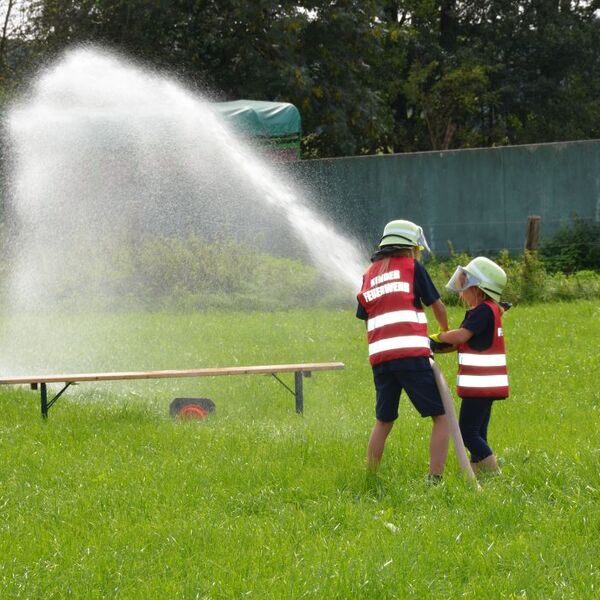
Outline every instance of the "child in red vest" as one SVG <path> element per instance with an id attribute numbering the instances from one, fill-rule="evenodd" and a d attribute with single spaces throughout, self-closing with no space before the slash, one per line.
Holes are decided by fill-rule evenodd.
<path id="1" fill-rule="evenodd" d="M 502 321 L 503 308 L 500 304 L 500 296 L 506 284 L 506 274 L 500 266 L 485 257 L 476 257 L 465 267 L 458 267 L 446 288 L 460 294 L 461 298 L 469 307 L 460 328 L 435 334 L 430 338 L 435 342 L 452 345 L 446 351 L 456 350 L 458 354 L 457 394 L 462 399 L 459 419 L 459 423 L 464 443 L 470 452 L 473 470 L 498 472 L 497 459 L 487 441 L 487 432 L 494 400 L 507 398 L 509 394 L 508 378 Z"/>
<path id="2" fill-rule="evenodd" d="M 380 464 L 386 440 L 398 415 L 399 400 L 403 388 L 421 416 L 433 418 L 433 425 L 430 442 L 430 477 L 436 479 L 442 476 L 448 452 L 448 425 L 441 398 L 435 382 L 430 362 L 431 353 L 427 330 L 427 319 L 422 305 L 430 306 L 441 330 L 447 330 L 448 325 L 446 309 L 426 270 L 415 257 L 415 253 L 428 247 L 421 228 L 410 221 L 396 220 L 387 224 L 377 252 L 371 258 L 372 264 L 364 275 L 362 288 L 358 296 L 357 317 L 366 321 L 370 362 L 372 366 L 376 391 L 376 422 L 369 441 L 367 455 L 369 469 L 374 473 Z"/>

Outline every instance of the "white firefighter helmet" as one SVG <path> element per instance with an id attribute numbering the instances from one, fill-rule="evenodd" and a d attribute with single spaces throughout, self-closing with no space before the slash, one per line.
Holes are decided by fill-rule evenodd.
<path id="1" fill-rule="evenodd" d="M 507 278 L 506 274 L 501 267 L 491 260 L 485 257 L 476 257 L 468 263 L 466 267 L 459 266 L 446 285 L 446 288 L 455 292 L 461 292 L 470 287 L 476 286 L 487 294 L 496 301 L 500 301 L 500 297 L 506 284 Z"/>
<path id="2" fill-rule="evenodd" d="M 430 251 L 425 236 L 421 227 L 410 221 L 404 220 L 395 220 L 390 222 L 385 226 L 383 234 L 379 244 L 379 248 L 391 245 L 414 247 L 418 249 Z"/>

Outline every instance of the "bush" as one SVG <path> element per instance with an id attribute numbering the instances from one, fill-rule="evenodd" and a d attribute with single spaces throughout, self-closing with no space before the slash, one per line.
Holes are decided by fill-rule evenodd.
<path id="1" fill-rule="evenodd" d="M 567 301 L 579 299 L 596 299 L 600 298 L 600 275 L 593 271 L 580 271 L 570 276 L 568 276 L 561 272 L 549 275 L 546 281 L 546 297 L 549 299 Z"/>
<path id="2" fill-rule="evenodd" d="M 579 218 L 575 218 L 574 223 L 570 226 L 563 226 L 548 240 L 541 245 L 540 256 L 547 270 L 553 273 L 559 272 L 570 274 L 583 270 L 591 270 L 600 271 L 600 223 L 596 223 Z"/>
<path id="3" fill-rule="evenodd" d="M 518 271 L 517 280 L 520 285 L 520 301 L 525 302 L 532 302 L 543 299 L 545 289 L 546 273 L 543 265 L 536 252 L 529 251 L 525 251 L 522 258 Z"/>
<path id="4" fill-rule="evenodd" d="M 92 307 L 98 310 L 127 310 L 131 309 L 185 311 L 212 309 L 237 310 L 280 310 L 311 306 L 348 306 L 354 302 L 354 296 L 326 282 L 317 268 L 296 258 L 270 255 L 232 241 L 209 243 L 196 235 L 185 238 L 152 237 L 129 243 L 124 242 L 108 250 L 98 247 L 84 249 L 85 261 L 74 260 L 57 286 L 48 289 L 47 299 L 65 308 Z"/>
<path id="5" fill-rule="evenodd" d="M 346 287 L 333 285 L 314 266 L 296 258 L 272 255 L 231 241 L 209 243 L 197 235 L 183 239 L 154 237 L 112 245 L 107 249 L 98 244 L 84 248 L 78 244 L 79 255 L 61 268 L 61 277 L 45 277 L 41 269 L 39 284 L 44 290 L 44 305 L 69 309 L 173 311 L 185 312 L 210 309 L 264 311 L 311 307 L 354 308 L 355 293 Z M 508 280 L 502 299 L 514 303 L 526 303 L 596 298 L 600 297 L 600 273 L 588 269 L 571 274 L 561 272 L 547 273 L 544 263 L 536 253 L 529 252 L 517 258 L 505 251 L 492 258 L 506 270 Z M 425 264 L 446 305 L 457 305 L 460 301 L 459 295 L 445 289 L 445 285 L 458 265 L 466 265 L 473 258 L 466 254 L 457 254 L 449 259 L 430 258 Z M 8 281 L 9 271 L 6 260 L 0 263 L 0 287 Z"/>
<path id="6" fill-rule="evenodd" d="M 460 301 L 459 295 L 446 289 L 445 285 L 449 280 L 453 274 L 457 266 L 461 265 L 464 266 L 472 259 L 469 255 L 465 253 L 454 254 L 450 259 L 440 259 L 433 257 L 424 263 L 439 292 L 444 303 L 449 306 L 458 305 Z"/>

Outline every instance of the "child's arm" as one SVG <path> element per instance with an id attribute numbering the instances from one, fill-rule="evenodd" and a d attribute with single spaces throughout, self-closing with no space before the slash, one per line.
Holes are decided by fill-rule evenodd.
<path id="1" fill-rule="evenodd" d="M 461 328 L 456 329 L 448 331 L 444 331 L 436 335 L 436 341 L 450 344 L 456 346 L 467 342 L 474 334 L 473 332 L 467 329 L 461 327 Z"/>
<path id="2" fill-rule="evenodd" d="M 464 328 L 461 328 L 448 331 L 445 331 L 429 336 L 431 341 L 431 348 L 434 353 L 446 353 L 456 351 L 458 346 L 459 345 L 469 340 L 474 334 L 472 331 Z"/>
<path id="3" fill-rule="evenodd" d="M 440 327 L 440 331 L 446 332 L 448 329 L 448 320 L 447 311 L 445 306 L 441 299 L 438 299 L 430 305 L 430 307 Z"/>

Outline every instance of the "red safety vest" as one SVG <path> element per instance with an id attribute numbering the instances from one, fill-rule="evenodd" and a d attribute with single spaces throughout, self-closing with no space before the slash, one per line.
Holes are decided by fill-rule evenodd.
<path id="1" fill-rule="evenodd" d="M 487 350 L 478 351 L 471 348 L 468 341 L 458 346 L 458 360 L 457 393 L 459 397 L 464 398 L 469 397 L 506 398 L 509 394 L 508 376 L 503 332 L 500 307 L 490 299 L 483 302 L 490 307 L 494 316 L 494 332 L 492 344 Z"/>
<path id="2" fill-rule="evenodd" d="M 406 357 L 430 357 L 431 353 L 427 332 L 427 318 L 423 310 L 415 307 L 414 282 L 415 259 L 409 257 L 390 257 L 386 267 L 382 272 L 382 260 L 372 264 L 363 277 L 363 286 L 357 298 L 368 314 L 367 327 L 369 358 L 371 365 Z"/>

